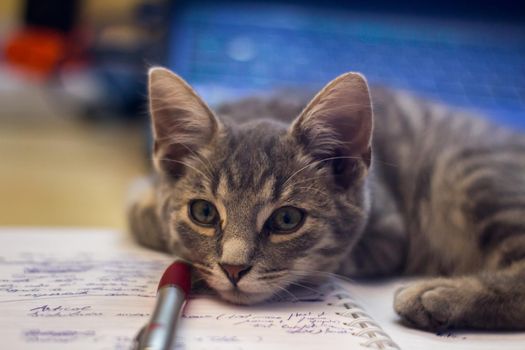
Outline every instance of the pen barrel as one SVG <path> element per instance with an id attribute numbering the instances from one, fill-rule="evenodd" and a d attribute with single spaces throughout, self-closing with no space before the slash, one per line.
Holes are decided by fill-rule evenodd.
<path id="1" fill-rule="evenodd" d="M 154 312 L 144 333 L 144 337 L 141 341 L 141 349 L 158 350 L 167 350 L 172 348 L 172 344 L 175 339 L 175 333 L 180 314 L 185 302 L 185 294 L 178 286 L 172 285 L 166 285 L 158 290 L 157 297 L 157 301 Z"/>

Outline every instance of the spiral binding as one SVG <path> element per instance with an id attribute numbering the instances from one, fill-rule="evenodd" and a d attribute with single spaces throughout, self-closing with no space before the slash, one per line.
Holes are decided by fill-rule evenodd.
<path id="1" fill-rule="evenodd" d="M 339 315 L 350 319 L 351 320 L 344 325 L 357 328 L 362 328 L 354 335 L 363 338 L 362 346 L 367 348 L 374 349 L 389 350 L 394 349 L 401 350 L 400 348 L 382 328 L 355 302 L 349 294 L 338 292 L 332 295 L 341 302 L 331 305 L 345 308 L 344 312 L 335 312 Z"/>

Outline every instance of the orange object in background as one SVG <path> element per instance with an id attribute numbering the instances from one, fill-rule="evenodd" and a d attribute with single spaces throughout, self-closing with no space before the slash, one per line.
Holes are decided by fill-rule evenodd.
<path id="1" fill-rule="evenodd" d="M 57 31 L 44 28 L 26 28 L 19 32 L 14 34 L 12 38 L 8 41 L 5 50 L 5 56 L 8 63 L 23 69 L 41 78 L 48 78 L 57 66 L 66 56 L 66 37 L 61 33 Z"/>

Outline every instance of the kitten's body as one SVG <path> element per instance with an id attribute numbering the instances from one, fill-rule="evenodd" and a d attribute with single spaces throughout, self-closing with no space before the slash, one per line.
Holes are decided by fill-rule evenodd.
<path id="1" fill-rule="evenodd" d="M 380 276 L 400 274 L 418 274 L 448 276 L 418 283 L 398 292 L 395 301 L 396 311 L 407 321 L 418 327 L 429 329 L 445 327 L 502 328 L 525 329 L 525 138 L 485 122 L 399 92 L 378 89 L 371 91 L 374 111 L 373 163 L 368 174 L 355 163 L 344 175 L 357 184 L 327 192 L 326 188 L 311 179 L 320 175 L 326 177 L 327 173 L 306 172 L 298 166 L 299 178 L 292 194 L 298 203 L 305 202 L 314 217 L 317 210 L 331 213 L 331 221 L 313 226 L 319 231 L 328 224 L 335 240 L 325 244 L 318 242 L 315 250 L 309 251 L 310 256 L 288 256 L 301 262 L 293 266 L 304 274 L 308 269 L 335 272 L 348 276 Z M 258 184 L 265 175 L 261 164 L 276 162 L 274 175 L 279 180 L 279 155 L 291 160 L 294 156 L 281 147 L 278 152 L 273 148 L 275 135 L 283 135 L 306 104 L 306 100 L 285 97 L 280 99 L 248 100 L 218 108 L 218 113 L 236 136 L 233 143 L 222 151 L 221 170 L 233 172 L 238 181 L 225 185 L 217 179 L 216 191 L 235 192 L 234 186 L 242 194 L 222 204 L 228 209 L 239 205 L 240 211 L 229 210 L 229 221 L 243 222 L 242 213 L 248 211 L 253 201 L 276 189 L 264 183 L 259 189 L 253 175 L 261 173 Z M 168 204 L 175 187 L 159 177 L 154 183 L 153 190 L 132 208 L 131 229 L 141 242 L 157 249 L 172 251 L 187 257 L 192 254 L 197 265 L 205 258 L 194 251 L 220 250 L 213 254 L 223 258 L 226 253 L 205 239 L 197 241 L 180 237 L 192 234 L 182 227 L 169 227 L 174 204 Z M 262 246 L 256 244 L 252 247 L 236 246 L 229 254 L 255 254 L 255 261 L 270 259 L 284 259 L 291 251 L 269 251 L 265 258 L 257 258 Z M 313 241 L 301 237 L 282 244 L 296 244 L 298 251 L 310 249 Z M 259 159 L 249 151 L 258 146 L 267 149 L 266 155 L 277 159 Z M 236 233 L 225 232 L 240 241 L 243 230 L 253 230 L 238 224 Z M 240 164 L 246 165 L 246 178 L 242 177 L 243 169 L 231 170 Z M 210 160 L 205 151 L 197 159 L 204 158 L 203 168 Z M 213 280 L 208 284 L 219 290 L 224 287 Z M 353 237 L 341 236 L 347 231 L 356 233 Z M 204 274 L 211 273 L 208 265 L 204 262 Z M 262 117 L 276 121 L 256 121 Z"/>
<path id="2" fill-rule="evenodd" d="M 368 183 L 371 193 L 371 214 L 364 234 L 351 259 L 341 266 L 341 274 L 353 276 L 371 276 L 393 274 L 459 275 L 478 271 L 482 268 L 496 266 L 498 262 L 486 259 L 504 239 L 505 233 L 489 225 L 498 221 L 491 221 L 496 214 L 509 214 L 519 221 L 504 221 L 525 226 L 525 137 L 456 110 L 418 98 L 407 93 L 378 88 L 371 91 L 374 108 L 373 166 Z M 289 124 L 301 111 L 309 100 L 298 100 L 296 95 L 289 102 L 285 96 L 273 99 L 251 99 L 219 107 L 219 114 L 233 119 L 239 124 L 252 122 L 262 115 Z M 373 236 L 386 235 L 383 248 L 380 241 L 375 241 L 372 247 L 364 242 Z M 505 231 L 510 235 L 521 232 Z M 518 233 L 516 239 L 524 236 Z M 522 253 L 525 258 L 525 245 Z"/>

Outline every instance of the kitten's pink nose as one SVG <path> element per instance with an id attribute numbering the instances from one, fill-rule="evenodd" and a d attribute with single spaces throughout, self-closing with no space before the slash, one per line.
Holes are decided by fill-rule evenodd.
<path id="1" fill-rule="evenodd" d="M 219 265 L 230 281 L 234 286 L 236 286 L 239 280 L 251 270 L 252 266 L 248 265 L 239 265 L 223 264 L 219 263 Z"/>

